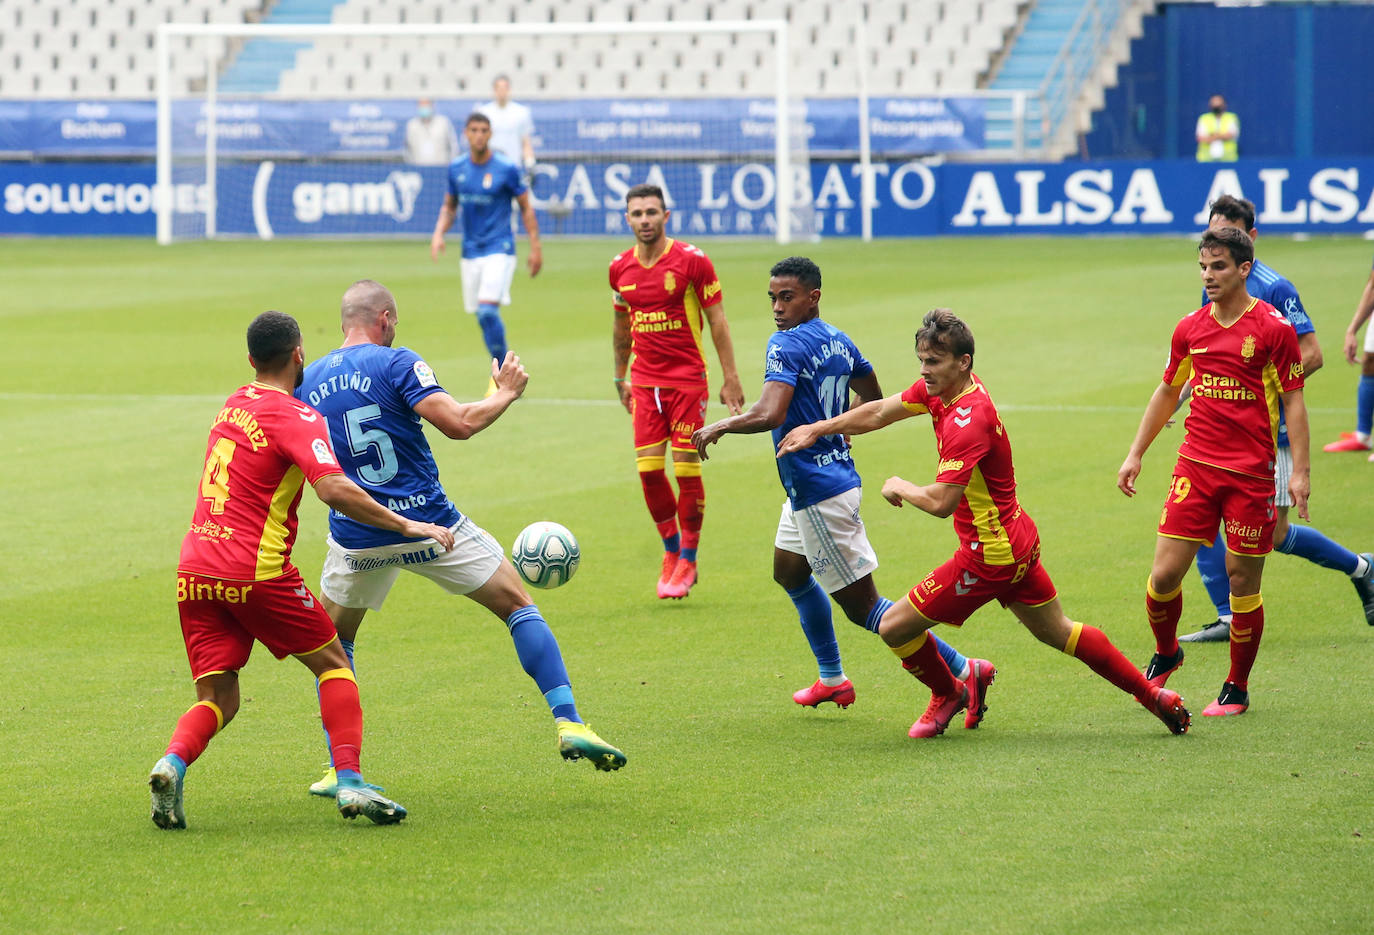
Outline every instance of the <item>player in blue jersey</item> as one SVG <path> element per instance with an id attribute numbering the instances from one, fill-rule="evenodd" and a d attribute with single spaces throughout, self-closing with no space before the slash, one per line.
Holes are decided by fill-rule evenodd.
<path id="1" fill-rule="evenodd" d="M 506 623 L 523 667 L 537 685 L 554 715 L 561 756 L 570 760 L 586 757 L 602 770 L 619 769 L 627 758 L 581 722 L 557 641 L 498 542 L 449 502 L 421 424 L 425 420 L 449 438 L 465 440 L 492 424 L 523 392 L 529 377 L 514 353 L 492 362 L 491 375 L 497 390 L 480 402 L 460 404 L 442 388 L 430 367 L 411 349 L 393 346 L 398 313 L 392 293 L 376 281 L 360 280 L 344 293 L 341 311 L 343 346 L 308 366 L 296 395 L 325 416 L 342 470 L 376 499 L 404 517 L 451 528 L 456 543 L 448 553 L 359 523 L 335 511 L 330 511 L 328 551 L 323 567 L 320 593 L 352 666 L 356 636 L 367 609 L 378 610 L 402 569 L 427 577 L 449 593 L 471 597 Z M 310 791 L 318 795 L 333 795 L 333 768 Z"/>
<path id="2" fill-rule="evenodd" d="M 490 358 L 502 362 L 507 351 L 506 333 L 499 306 L 510 304 L 510 290 L 516 263 L 515 241 L 511 221 L 511 201 L 516 202 L 530 244 L 527 265 L 531 278 L 539 273 L 543 261 L 537 220 L 521 168 L 515 162 L 490 148 L 491 126 L 488 116 L 475 112 L 468 117 L 464 130 L 469 149 L 468 155 L 451 163 L 448 174 L 448 190 L 431 239 L 431 258 L 436 260 L 445 248 L 445 233 L 451 229 L 461 204 L 463 234 L 461 268 L 462 291 L 465 311 L 476 315 Z"/>
<path id="3" fill-rule="evenodd" d="M 1340 571 L 1351 578 L 1369 624 L 1374 625 L 1374 554 L 1357 555 L 1312 527 L 1288 523 L 1288 512 L 1292 502 L 1287 487 L 1292 467 L 1287 428 L 1281 408 L 1277 441 L 1275 501 L 1278 517 L 1273 539 L 1276 551 L 1301 556 L 1320 566 Z M 1313 325 L 1292 283 L 1256 258 L 1246 281 L 1246 291 L 1284 313 L 1297 335 L 1306 377 L 1310 377 L 1324 363 Z M 1181 642 L 1220 642 L 1229 639 L 1231 622 L 1230 581 L 1226 571 L 1224 539 L 1219 535 L 1211 545 L 1204 544 L 1197 553 L 1196 566 L 1218 615 L 1216 620 L 1196 632 L 1178 637 Z M 1235 228 L 1246 232 L 1253 241 L 1256 237 L 1254 206 L 1250 201 L 1225 194 L 1210 205 L 1209 229 Z M 1204 305 L 1209 301 L 1204 290 L 1202 301 Z"/>
<path id="4" fill-rule="evenodd" d="M 862 484 L 844 435 L 822 436 L 807 450 L 778 456 L 776 465 L 786 496 L 774 543 L 774 579 L 792 599 L 819 669 L 819 680 L 794 694 L 795 703 L 813 707 L 827 700 L 845 708 L 856 699 L 852 682 L 845 677 L 835 636 L 828 593 L 838 602 L 850 621 L 876 633 L 880 619 L 892 602 L 879 595 L 871 573 L 879 566 L 859 514 Z M 764 385 L 758 401 L 747 411 L 696 430 L 691 439 L 702 459 L 723 434 L 772 432 L 774 447 L 791 429 L 838 415 L 848 409 L 851 389 L 862 403 L 883 397 L 874 369 L 848 336 L 820 318 L 821 271 L 811 259 L 795 256 L 776 263 L 770 271 L 769 295 L 777 332 L 770 337 L 765 359 Z M 941 654 L 953 674 L 967 684 L 969 696 L 965 727 L 977 727 L 986 709 L 984 695 L 996 672 L 988 660 L 970 660 L 937 639 Z"/>

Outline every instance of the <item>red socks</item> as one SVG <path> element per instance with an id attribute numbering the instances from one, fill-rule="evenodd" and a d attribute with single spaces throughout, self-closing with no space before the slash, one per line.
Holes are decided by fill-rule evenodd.
<path id="1" fill-rule="evenodd" d="M 1148 620 L 1156 640 L 1156 652 L 1161 655 L 1172 656 L 1178 652 L 1177 630 L 1182 611 L 1181 584 L 1171 594 L 1161 594 L 1155 590 L 1152 581 L 1147 581 L 1146 607 Z"/>
<path id="2" fill-rule="evenodd" d="M 1248 687 L 1248 678 L 1258 652 L 1264 625 L 1264 615 L 1261 594 L 1242 597 L 1231 596 L 1233 616 L 1230 633 L 1230 651 L 1231 665 L 1227 680 L 1243 690 Z"/>
<path id="3" fill-rule="evenodd" d="M 961 683 L 953 676 L 944 660 L 940 655 L 935 641 L 929 638 L 928 632 L 923 632 L 920 636 L 901 646 L 889 647 L 901 661 L 903 667 L 930 689 L 934 695 L 946 697 L 957 694 Z"/>
<path id="4" fill-rule="evenodd" d="M 666 539 L 677 533 L 676 521 L 677 504 L 672 487 L 663 470 L 663 458 L 654 459 L 644 458 L 639 459 L 639 475 L 646 504 L 662 538 Z M 656 462 L 656 466 L 649 470 L 645 462 Z"/>
<path id="5" fill-rule="evenodd" d="M 360 772 L 360 750 L 362 741 L 363 717 L 357 685 L 353 674 L 348 668 L 328 670 L 319 676 L 319 701 L 322 720 L 329 737 L 335 770 L 349 770 Z"/>
<path id="6" fill-rule="evenodd" d="M 696 469 L 696 474 L 677 474 L 678 489 L 677 514 L 682 531 L 682 547 L 693 549 L 698 546 L 704 515 L 705 498 L 699 463 L 688 462 L 675 464 L 675 470 L 679 471 L 690 466 Z"/>
<path id="7" fill-rule="evenodd" d="M 210 701 L 199 701 L 188 710 L 179 720 L 165 752 L 176 755 L 189 767 L 204 751 L 210 740 L 223 727 L 223 718 L 219 707 Z"/>
<path id="8" fill-rule="evenodd" d="M 1143 675 L 1111 642 L 1109 638 L 1099 629 L 1090 625 L 1074 622 L 1072 633 L 1063 651 L 1085 663 L 1094 672 L 1128 694 L 1143 700 L 1148 696 L 1150 687 Z"/>

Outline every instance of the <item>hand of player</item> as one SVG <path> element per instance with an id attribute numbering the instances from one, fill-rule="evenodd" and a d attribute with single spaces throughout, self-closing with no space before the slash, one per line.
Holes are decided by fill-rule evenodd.
<path id="1" fill-rule="evenodd" d="M 499 390 L 512 390 L 518 399 L 523 393 L 529 380 L 529 376 L 519 359 L 513 352 L 507 351 L 504 360 L 499 363 L 493 358 L 491 362 L 491 377 Z"/>
<path id="2" fill-rule="evenodd" d="M 731 415 L 740 415 L 743 410 L 744 396 L 741 384 L 737 376 L 732 378 L 728 376 L 724 381 L 719 396 L 720 402 L 726 406 Z"/>
<path id="3" fill-rule="evenodd" d="M 626 380 L 622 379 L 617 381 L 615 385 L 618 393 L 619 399 L 622 405 L 628 413 L 633 414 L 633 398 L 630 384 Z"/>
<path id="4" fill-rule="evenodd" d="M 1141 470 L 1141 458 L 1129 454 L 1118 472 L 1117 486 L 1127 497 L 1133 497 L 1136 492 L 1135 481 Z"/>
<path id="5" fill-rule="evenodd" d="M 1289 486 L 1289 493 L 1300 518 L 1306 521 L 1310 521 L 1308 505 L 1310 497 L 1310 475 L 1304 475 L 1300 476 L 1295 473 L 1290 479 Z"/>
<path id="6" fill-rule="evenodd" d="M 431 258 L 435 262 L 445 250 L 445 239 L 442 233 L 435 233 L 432 235 L 430 247 Z"/>
<path id="7" fill-rule="evenodd" d="M 709 445 L 716 443 L 724 432 L 720 428 L 722 422 L 717 422 L 694 431 L 691 440 L 702 461 L 709 460 L 707 449 Z"/>
<path id="8" fill-rule="evenodd" d="M 406 520 L 405 528 L 401 531 L 403 535 L 409 538 L 423 539 L 427 538 L 432 539 L 441 545 L 444 551 L 448 551 L 454 546 L 454 536 L 451 530 L 445 527 L 429 523 L 423 523 L 410 520 Z"/>
<path id="9" fill-rule="evenodd" d="M 541 245 L 537 243 L 530 244 L 529 254 L 527 260 L 527 267 L 531 278 L 536 277 L 542 268 L 542 249 Z"/>
<path id="10" fill-rule="evenodd" d="M 903 506 L 905 499 L 902 495 L 902 491 L 909 489 L 912 485 L 904 479 L 898 476 L 892 476 L 885 481 L 881 490 L 881 494 L 890 504 L 899 508 Z"/>
<path id="11" fill-rule="evenodd" d="M 809 425 L 800 425 L 791 430 L 778 444 L 778 456 L 804 450 L 812 446 L 818 437 L 818 433 Z"/>
<path id="12" fill-rule="evenodd" d="M 1348 331 L 1344 336 L 1343 345 L 1343 352 L 1348 364 L 1354 365 L 1358 362 L 1357 357 L 1357 337 L 1356 333 Z"/>

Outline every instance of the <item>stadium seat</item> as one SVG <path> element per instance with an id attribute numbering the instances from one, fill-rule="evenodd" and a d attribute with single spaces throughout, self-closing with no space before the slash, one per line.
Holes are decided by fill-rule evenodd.
<path id="1" fill-rule="evenodd" d="M 792 87 L 798 94 L 855 94 L 859 58 L 868 63 L 871 94 L 921 93 L 914 88 L 972 88 L 987 73 L 989 62 L 1007 41 L 1025 0 L 877 0 L 860 5 L 845 0 L 340 0 L 327 12 L 331 21 L 340 24 L 667 22 L 774 18 L 788 20 Z M 437 41 L 356 39 L 369 53 L 389 48 L 404 70 L 377 73 L 378 93 L 406 95 L 443 86 L 485 94 L 495 71 L 510 72 L 522 96 L 555 97 L 589 84 L 600 93 L 621 92 L 630 84 L 651 93 L 690 95 L 772 94 L 775 52 L 771 38 L 760 34 L 719 35 L 676 31 L 663 34 L 501 36 Z M 55 0 L 0 2 L 0 94 L 22 96 L 41 92 L 61 96 L 149 96 L 155 77 L 154 33 L 160 22 L 243 22 L 281 7 L 266 0 Z M 282 94 L 319 94 L 340 86 L 364 94 L 373 66 L 358 56 L 305 54 L 293 62 L 289 54 L 249 68 Z M 173 46 L 173 73 L 178 93 L 194 92 L 204 85 L 207 54 L 205 40 L 180 39 Z M 248 45 L 237 41 L 209 45 L 209 58 L 225 75 L 227 53 Z M 853 19 L 860 8 L 866 15 L 867 52 L 858 49 Z M 349 44 L 342 39 L 319 42 L 316 47 L 339 51 Z"/>

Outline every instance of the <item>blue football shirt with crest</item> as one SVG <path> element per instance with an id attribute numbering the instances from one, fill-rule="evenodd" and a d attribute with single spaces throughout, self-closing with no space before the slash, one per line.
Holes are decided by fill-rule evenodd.
<path id="1" fill-rule="evenodd" d="M 514 255 L 515 249 L 511 213 L 511 201 L 528 190 L 519 168 L 500 153 L 493 152 L 488 160 L 480 164 L 473 163 L 469 155 L 450 164 L 448 175 L 448 192 L 458 200 L 462 225 L 462 256 L 466 259 L 501 253 Z"/>
<path id="2" fill-rule="evenodd" d="M 422 430 L 422 420 L 413 407 L 429 395 L 443 390 L 431 368 L 410 348 L 362 344 L 339 349 L 309 365 L 295 395 L 324 415 L 338 460 L 346 475 L 384 506 L 411 519 L 451 527 L 462 517 L 443 491 L 434 457 Z M 330 536 L 345 548 L 357 549 L 413 541 L 395 532 L 367 526 L 331 509 L 329 516 Z"/>
<path id="3" fill-rule="evenodd" d="M 792 428 L 837 416 L 848 409 L 850 379 L 870 375 L 874 370 L 847 335 L 818 317 L 770 336 L 765 359 L 765 381 L 784 382 L 795 388 L 782 425 L 771 432 L 775 447 Z M 862 484 L 843 435 L 822 436 L 810 449 L 784 455 L 776 461 L 780 479 L 794 509 L 808 507 Z"/>

